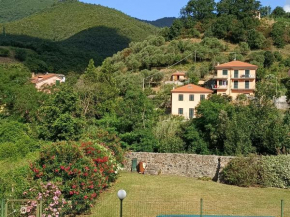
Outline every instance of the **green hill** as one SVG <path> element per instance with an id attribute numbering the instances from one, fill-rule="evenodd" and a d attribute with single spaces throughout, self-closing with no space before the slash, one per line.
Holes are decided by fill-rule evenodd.
<path id="1" fill-rule="evenodd" d="M 0 0 L 0 23 L 21 19 L 32 14 L 40 11 L 54 4 L 58 0 Z"/>
<path id="2" fill-rule="evenodd" d="M 131 41 L 142 41 L 148 36 L 156 32 L 157 28 L 151 25 L 136 20 L 116 10 L 101 6 L 76 2 L 69 2 L 67 3 L 59 3 L 41 12 L 19 20 L 4 24 L 0 24 L 0 29 L 5 28 L 6 36 L 0 36 L 0 44 L 14 46 L 35 50 L 40 55 L 39 59 L 43 61 L 48 65 L 46 70 L 62 71 L 63 72 L 68 70 L 79 71 L 83 70 L 88 63 L 89 58 L 93 58 L 98 65 L 103 59 L 127 47 Z"/>
<path id="3" fill-rule="evenodd" d="M 165 18 L 161 18 L 153 21 L 143 20 L 142 20 L 135 18 L 138 20 L 142 21 L 146 23 L 148 23 L 157 27 L 170 27 L 173 23 L 176 18 L 174 17 L 163 17 Z"/>

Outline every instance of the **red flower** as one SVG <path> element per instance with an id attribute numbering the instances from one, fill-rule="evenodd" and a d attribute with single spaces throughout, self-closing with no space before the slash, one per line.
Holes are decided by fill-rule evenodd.
<path id="1" fill-rule="evenodd" d="M 70 191 L 69 194 L 72 195 L 75 193 L 72 191 Z"/>
<path id="2" fill-rule="evenodd" d="M 54 171 L 58 173 L 60 171 L 58 169 L 54 169 L 56 170 Z"/>
<path id="3" fill-rule="evenodd" d="M 97 172 L 97 169 L 95 167 L 94 172 Z"/>
<path id="4" fill-rule="evenodd" d="M 87 199 L 88 197 L 89 196 L 84 196 L 84 199 Z"/>
<path id="5" fill-rule="evenodd" d="M 60 166 L 60 169 L 63 170 L 66 168 L 64 166 Z"/>
<path id="6" fill-rule="evenodd" d="M 45 163 L 42 167 L 43 167 L 44 170 L 46 167 Z"/>
<path id="7" fill-rule="evenodd" d="M 82 174 L 85 176 L 88 176 L 88 173 L 87 172 Z"/>
<path id="8" fill-rule="evenodd" d="M 74 189 L 78 186 L 75 185 L 73 185 L 72 188 Z"/>
<path id="9" fill-rule="evenodd" d="M 83 181 L 81 184 L 82 186 L 86 184 L 84 183 Z"/>

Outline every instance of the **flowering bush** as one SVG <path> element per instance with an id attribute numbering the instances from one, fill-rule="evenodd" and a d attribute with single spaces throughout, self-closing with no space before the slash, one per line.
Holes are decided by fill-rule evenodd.
<path id="1" fill-rule="evenodd" d="M 109 186 L 112 181 L 116 180 L 118 164 L 111 151 L 105 147 L 94 142 L 72 143 L 74 142 L 60 142 L 43 148 L 40 153 L 40 158 L 35 162 L 30 164 L 30 168 L 32 172 L 32 175 L 35 180 L 41 180 L 44 182 L 50 182 L 59 183 L 59 188 L 66 200 L 71 202 L 72 210 L 69 212 L 74 214 L 86 212 L 93 206 L 95 198 L 101 193 L 103 189 Z"/>
<path id="2" fill-rule="evenodd" d="M 116 158 L 117 162 L 121 164 L 122 166 L 124 163 L 124 151 L 121 146 L 121 140 L 115 133 L 111 133 L 106 130 L 99 128 L 95 126 L 90 126 L 87 131 L 85 135 L 84 133 L 84 139 L 87 139 L 97 141 L 108 149 L 112 151 L 113 156 Z"/>
<path id="3" fill-rule="evenodd" d="M 51 182 L 49 182 L 45 184 L 41 183 L 36 187 L 31 188 L 27 191 L 23 192 L 24 197 L 27 198 L 35 198 L 34 202 L 33 200 L 29 201 L 26 205 L 26 215 L 29 217 L 35 217 L 34 213 L 35 215 L 37 205 L 37 201 L 43 201 L 43 204 L 42 217 L 59 217 L 61 213 L 66 211 L 69 207 L 67 203 L 57 185 L 56 185 Z"/>

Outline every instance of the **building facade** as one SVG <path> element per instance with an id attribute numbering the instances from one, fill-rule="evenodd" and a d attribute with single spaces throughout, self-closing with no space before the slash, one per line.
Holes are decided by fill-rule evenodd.
<path id="1" fill-rule="evenodd" d="M 216 72 L 216 76 L 214 76 L 214 83 L 212 84 L 212 88 L 217 94 L 228 95 L 232 97 L 234 101 L 239 94 L 252 95 L 253 97 L 256 86 L 256 71 L 258 67 L 255 65 L 239 61 L 234 61 L 223 64 L 215 66 Z"/>
<path id="2" fill-rule="evenodd" d="M 171 93 L 171 101 L 172 105 L 171 110 L 172 115 L 179 115 L 184 116 L 185 119 L 191 119 L 195 117 L 196 110 L 195 109 L 200 102 L 201 101 L 207 99 L 208 95 L 213 93 L 213 91 L 199 86 L 197 85 L 189 84 L 172 90 Z"/>
<path id="3" fill-rule="evenodd" d="M 65 76 L 60 74 L 54 74 L 49 73 L 45 74 L 36 74 L 38 75 L 32 74 L 31 82 L 36 85 L 34 86 L 38 89 L 41 89 L 46 86 L 57 85 L 63 82 L 65 82 Z"/>

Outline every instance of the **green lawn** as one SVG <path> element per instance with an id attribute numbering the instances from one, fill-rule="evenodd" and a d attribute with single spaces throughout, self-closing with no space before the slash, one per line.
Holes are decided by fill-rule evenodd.
<path id="1" fill-rule="evenodd" d="M 218 214 L 222 215 L 259 216 L 273 216 L 280 217 L 280 209 L 281 199 L 285 200 L 284 217 L 290 216 L 290 190 L 285 189 L 267 188 L 244 188 L 226 185 L 209 181 L 203 181 L 192 178 L 160 175 L 161 176 L 140 175 L 136 173 L 131 173 L 123 172 L 114 186 L 102 194 L 95 207 L 93 208 L 91 216 L 106 217 L 110 217 L 119 216 L 119 201 L 117 197 L 117 191 L 124 188 L 127 192 L 127 196 L 123 203 L 124 207 L 123 214 L 124 217 L 152 217 L 163 214 L 199 214 L 200 206 L 200 198 L 203 198 L 203 213 L 210 215 Z"/>

